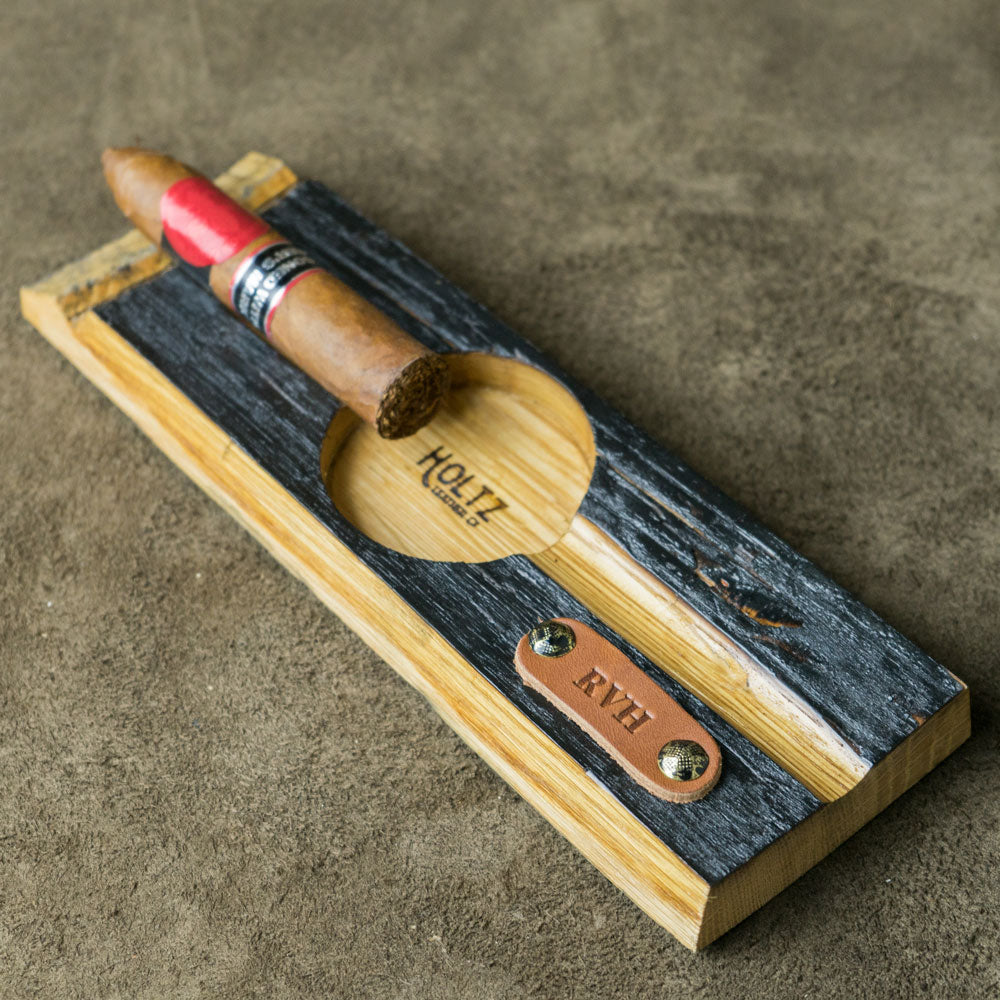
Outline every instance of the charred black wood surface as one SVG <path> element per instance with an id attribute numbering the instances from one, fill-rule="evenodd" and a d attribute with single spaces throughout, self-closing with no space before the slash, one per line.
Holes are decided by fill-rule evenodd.
<path id="1" fill-rule="evenodd" d="M 807 702 L 869 763 L 877 763 L 919 725 L 960 691 L 962 686 L 942 667 L 694 471 L 633 425 L 430 267 L 319 184 L 305 181 L 268 215 L 275 227 L 314 249 L 323 246 L 323 262 L 388 311 L 417 338 L 440 350 L 481 351 L 528 361 L 570 387 L 587 410 L 600 458 L 581 510 L 649 570 Z"/>
<path id="2" fill-rule="evenodd" d="M 320 479 L 319 450 L 337 401 L 258 339 L 188 277 L 173 269 L 101 306 L 98 313 L 163 373 L 263 468 L 391 587 L 487 679 L 684 860 L 710 882 L 718 882 L 821 806 L 815 798 L 762 752 L 637 652 L 522 556 L 481 564 L 428 562 L 392 552 L 361 534 L 335 510 Z M 961 689 L 951 675 L 675 458 L 631 425 L 442 277 L 316 182 L 303 182 L 265 214 L 269 222 L 372 301 L 421 341 L 438 350 L 482 351 L 526 361 L 552 374 L 577 394 L 591 418 L 600 457 L 582 511 L 652 572 L 802 697 L 869 761 L 877 762 L 917 726 L 913 715 L 930 716 Z M 723 777 L 706 799 L 678 807 L 641 790 L 585 733 L 521 684 L 511 661 L 518 640 L 536 620 L 557 615 L 580 618 L 617 644 L 715 735 L 724 755 Z"/>

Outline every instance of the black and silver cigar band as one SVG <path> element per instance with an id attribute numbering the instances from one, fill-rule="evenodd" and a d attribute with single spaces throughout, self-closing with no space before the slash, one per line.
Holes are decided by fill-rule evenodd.
<path id="1" fill-rule="evenodd" d="M 230 286 L 230 301 L 234 311 L 263 333 L 269 336 L 271 319 L 279 303 L 292 284 L 309 272 L 321 270 L 304 252 L 289 243 L 281 241 L 267 244 L 241 262 L 233 276 Z"/>

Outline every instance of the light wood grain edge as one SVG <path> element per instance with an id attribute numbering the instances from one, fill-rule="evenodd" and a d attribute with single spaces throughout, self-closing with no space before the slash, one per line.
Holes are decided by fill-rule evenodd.
<path id="1" fill-rule="evenodd" d="M 43 280 L 21 290 L 22 300 L 52 300 L 59 311 L 68 316 L 74 316 L 117 295 L 126 288 L 156 274 L 170 266 L 171 260 L 135 229 L 103 246 L 82 258 L 64 266 Z M 248 208 L 257 211 L 289 189 L 297 180 L 295 174 L 279 159 L 251 151 L 215 180 L 218 185 Z"/>
<path id="2" fill-rule="evenodd" d="M 964 689 L 921 725 L 871 770 L 857 786 L 839 799 L 825 805 L 711 890 L 697 947 L 702 948 L 752 913 L 855 833 L 963 743 L 970 735 L 969 689 Z"/>
<path id="3" fill-rule="evenodd" d="M 72 321 L 60 317 L 58 326 L 45 329 L 45 335 L 179 466 L 431 703 L 445 722 L 481 757 L 635 903 L 687 947 L 696 948 L 709 886 L 501 695 L 437 633 L 238 447 L 173 385 L 91 311 Z"/>
<path id="4" fill-rule="evenodd" d="M 551 549 L 530 557 L 543 570 L 649 658 L 750 739 L 821 800 L 830 801 L 848 792 L 868 773 L 869 765 L 809 706 L 637 562 L 602 530 L 578 513 L 566 535 Z"/>

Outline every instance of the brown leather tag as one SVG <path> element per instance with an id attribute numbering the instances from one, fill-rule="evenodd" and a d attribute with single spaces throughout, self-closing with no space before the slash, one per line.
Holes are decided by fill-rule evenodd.
<path id="1" fill-rule="evenodd" d="M 705 796 L 717 782 L 721 771 L 721 754 L 715 741 L 701 725 L 621 651 L 580 621 L 559 617 L 551 622 L 570 627 L 572 638 L 559 631 L 572 648 L 562 653 L 558 643 L 535 643 L 550 655 L 542 655 L 533 649 L 528 633 L 520 640 L 513 660 L 524 683 L 536 690 L 594 738 L 639 783 L 656 796 L 677 803 L 690 802 Z M 662 749 L 675 741 L 690 741 L 672 746 L 666 755 L 665 766 L 688 780 L 669 778 L 659 764 Z M 697 744 L 707 755 L 707 761 L 690 743 Z"/>

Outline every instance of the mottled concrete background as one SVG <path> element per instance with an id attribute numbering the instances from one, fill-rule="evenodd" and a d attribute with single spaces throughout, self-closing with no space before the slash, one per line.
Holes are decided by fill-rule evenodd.
<path id="1" fill-rule="evenodd" d="M 498 998 L 995 997 L 1000 986 L 998 895 L 998 374 L 1000 370 L 1000 19 L 992 0 L 807 3 L 776 0 L 620 0 L 614 3 L 95 2 L 7 0 L 0 18 L 0 297 L 0 600 L 0 996 L 7 997 L 277 997 Z M 744 504 L 973 686 L 974 740 L 816 869 L 702 955 L 693 957 L 637 910 L 458 741 L 416 694 L 216 507 L 18 316 L 17 288 L 124 231 L 97 165 L 102 146 L 135 142 L 165 149 L 215 173 L 252 148 L 276 154 L 342 193 Z"/>

